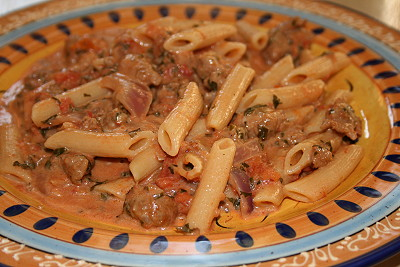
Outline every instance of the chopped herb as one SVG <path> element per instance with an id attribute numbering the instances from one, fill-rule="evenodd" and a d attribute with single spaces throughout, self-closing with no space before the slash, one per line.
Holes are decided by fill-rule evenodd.
<path id="1" fill-rule="evenodd" d="M 122 177 L 128 177 L 132 176 L 130 171 L 126 171 L 124 172 L 123 172 L 119 175 Z"/>
<path id="2" fill-rule="evenodd" d="M 100 194 L 101 200 L 106 201 L 109 197 L 110 196 L 106 193 L 102 192 Z"/>
<path id="3" fill-rule="evenodd" d="M 140 130 L 141 132 L 141 129 L 139 128 L 137 129 L 136 129 L 132 131 L 131 131 L 127 134 L 131 135 L 129 136 L 133 138 Z"/>
<path id="4" fill-rule="evenodd" d="M 45 168 L 48 169 L 50 169 L 52 164 L 50 159 L 48 159 L 45 164 Z"/>
<path id="5" fill-rule="evenodd" d="M 43 121 L 42 122 L 43 124 L 47 124 L 50 125 L 52 120 L 56 118 L 57 116 L 57 114 L 51 116 L 50 117 Z"/>
<path id="6" fill-rule="evenodd" d="M 232 203 L 234 208 L 237 210 L 239 209 L 240 205 L 240 198 L 228 198 L 228 200 Z"/>
<path id="7" fill-rule="evenodd" d="M 264 143 L 260 142 L 259 144 L 262 150 L 264 150 Z"/>
<path id="8" fill-rule="evenodd" d="M 240 195 L 244 195 L 242 196 L 247 197 L 252 196 L 252 193 L 250 192 L 246 192 L 240 191 Z"/>
<path id="9" fill-rule="evenodd" d="M 148 186 L 144 186 L 144 190 L 149 191 L 149 187 Z"/>
<path id="10" fill-rule="evenodd" d="M 20 163 L 19 161 L 15 161 L 13 162 L 13 166 L 17 166 L 22 168 L 25 169 L 35 169 L 36 167 L 36 165 L 30 157 L 29 160 L 24 162 L 25 163 Z"/>
<path id="11" fill-rule="evenodd" d="M 331 114 L 335 113 L 335 109 L 331 108 L 328 110 L 329 115 L 330 114 Z"/>
<path id="12" fill-rule="evenodd" d="M 207 133 L 206 132 L 205 137 L 212 137 L 214 135 L 211 133 Z"/>
<path id="13" fill-rule="evenodd" d="M 217 91 L 218 89 L 218 85 L 215 81 L 209 80 L 208 81 L 208 85 L 211 91 Z"/>
<path id="14" fill-rule="evenodd" d="M 279 178 L 279 181 L 282 185 L 283 183 L 283 178 Z"/>
<path id="15" fill-rule="evenodd" d="M 190 228 L 188 223 L 183 226 L 177 227 L 176 226 L 176 230 L 177 232 L 186 233 L 192 233 L 193 231 L 194 230 Z"/>
<path id="16" fill-rule="evenodd" d="M 156 111 L 158 112 L 154 112 L 153 115 L 157 117 L 159 117 L 161 115 L 160 112 Z"/>
<path id="17" fill-rule="evenodd" d="M 83 96 L 86 97 L 91 97 L 91 95 L 86 93 L 84 93 Z"/>
<path id="18" fill-rule="evenodd" d="M 285 139 L 282 141 L 287 145 L 289 145 L 289 141 Z"/>
<path id="19" fill-rule="evenodd" d="M 250 167 L 246 162 L 242 162 L 241 165 L 246 168 Z"/>
<path id="20" fill-rule="evenodd" d="M 244 112 L 244 116 L 248 116 L 249 115 L 255 111 L 255 109 L 260 108 L 268 106 L 263 104 L 257 104 L 259 105 L 255 105 L 246 109 Z"/>
<path id="21" fill-rule="evenodd" d="M 330 141 L 328 141 L 324 143 L 329 147 L 329 151 L 332 152 L 333 150 L 333 149 L 332 145 Z"/>
<path id="22" fill-rule="evenodd" d="M 254 178 L 252 177 L 249 178 L 250 187 L 253 191 L 254 188 Z"/>
<path id="23" fill-rule="evenodd" d="M 180 194 L 181 193 L 187 192 L 187 190 L 181 188 L 180 190 Z"/>
<path id="24" fill-rule="evenodd" d="M 38 130 L 41 132 L 39 133 L 43 136 L 42 137 L 46 138 L 46 135 L 49 129 L 50 128 L 42 128 Z"/>
<path id="25" fill-rule="evenodd" d="M 275 109 L 281 104 L 283 103 L 281 101 L 274 93 L 273 98 L 273 105 Z"/>
<path id="26" fill-rule="evenodd" d="M 171 174 L 174 174 L 174 170 L 173 167 L 169 166 L 168 167 L 168 168 Z"/>
<path id="27" fill-rule="evenodd" d="M 55 156 L 59 156 L 67 151 L 67 148 L 63 147 L 61 148 L 54 149 L 53 153 Z"/>
<path id="28" fill-rule="evenodd" d="M 344 136 L 342 139 L 343 141 L 347 143 L 354 144 L 358 142 L 359 140 L 358 138 L 354 140 L 350 139 L 348 136 Z"/>
<path id="29" fill-rule="evenodd" d="M 262 141 L 266 140 L 268 132 L 268 128 L 259 125 L 258 128 L 258 132 L 257 137 Z"/>

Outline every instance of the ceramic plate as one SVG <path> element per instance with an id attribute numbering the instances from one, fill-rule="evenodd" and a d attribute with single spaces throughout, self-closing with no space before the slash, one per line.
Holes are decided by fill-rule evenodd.
<path id="1" fill-rule="evenodd" d="M 94 264 L 103 265 L 169 265 L 174 266 L 203 265 L 221 266 L 232 265 L 250 265 L 293 266 L 347 264 L 370 264 L 389 256 L 400 249 L 400 189 L 399 185 L 400 161 L 400 79 L 398 71 L 400 67 L 400 37 L 398 32 L 363 16 L 326 3 L 305 1 L 217 1 L 181 1 L 177 0 L 157 1 L 111 1 L 99 0 L 81 1 L 61 0 L 47 3 L 0 18 L 0 89 L 4 92 L 27 70 L 32 63 L 61 47 L 64 40 L 71 34 L 80 34 L 112 27 L 131 27 L 150 20 L 169 15 L 184 19 L 198 19 L 231 22 L 245 20 L 258 26 L 270 28 L 293 16 L 305 18 L 309 22 L 307 26 L 315 35 L 315 43 L 321 48 L 347 53 L 353 64 L 352 70 L 339 74 L 338 86 L 350 86 L 339 82 L 349 80 L 354 87 L 357 110 L 363 114 L 365 132 L 360 142 L 367 152 L 361 163 L 350 177 L 323 200 L 310 204 L 302 204 L 288 200 L 284 202 L 280 211 L 261 221 L 242 225 L 220 223 L 211 234 L 196 236 L 185 236 L 174 233 L 140 233 L 128 229 L 70 216 L 44 207 L 19 191 L 4 178 L 0 178 L 0 262 L 10 265 L 79 266 Z"/>

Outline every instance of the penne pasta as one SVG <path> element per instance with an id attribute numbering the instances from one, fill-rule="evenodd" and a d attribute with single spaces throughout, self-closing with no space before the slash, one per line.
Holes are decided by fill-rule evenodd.
<path id="1" fill-rule="evenodd" d="M 130 133 L 100 133 L 73 129 L 69 128 L 58 132 L 48 138 L 44 144 L 46 148 L 55 149 L 64 147 L 70 150 L 97 156 L 102 157 L 109 157 L 133 159 L 137 154 L 145 150 L 154 142 L 155 134 L 150 131 L 141 131 Z"/>
<path id="2" fill-rule="evenodd" d="M 216 211 L 223 195 L 223 192 L 228 180 L 235 153 L 236 149 L 235 143 L 230 139 L 224 138 L 215 142 L 212 147 L 203 172 L 201 176 L 199 185 L 188 213 L 186 221 L 190 228 L 193 229 L 198 228 L 201 234 L 207 231 L 212 221 L 216 215 Z"/>
<path id="3" fill-rule="evenodd" d="M 175 169 L 180 175 L 184 177 L 188 180 L 192 180 L 199 177 L 203 170 L 204 166 L 203 159 L 199 156 L 192 153 L 187 153 L 183 158 L 183 160 L 178 161 L 177 167 Z"/>
<path id="4" fill-rule="evenodd" d="M 185 30 L 174 34 L 166 40 L 163 46 L 167 51 L 174 52 L 193 51 L 213 44 L 235 34 L 237 29 L 233 26 L 228 24 L 214 23 L 211 24 L 203 25 L 198 27 Z"/>
<path id="5" fill-rule="evenodd" d="M 156 154 L 157 153 L 155 148 L 154 147 L 150 147 L 137 154 L 132 160 L 129 165 L 129 168 L 136 182 L 139 182 L 161 167 L 162 163 L 158 158 Z"/>
<path id="6" fill-rule="evenodd" d="M 178 153 L 181 144 L 200 115 L 203 108 L 203 100 L 196 83 L 192 82 L 188 84 L 183 97 L 177 104 L 176 107 L 172 110 L 164 121 L 160 126 L 158 132 L 158 141 L 162 149 L 169 155 L 174 156 Z"/>
<path id="7" fill-rule="evenodd" d="M 301 84 L 277 88 L 271 89 L 257 89 L 249 92 L 243 97 L 237 110 L 238 112 L 242 112 L 251 107 L 258 105 L 266 105 L 280 109 L 284 109 L 296 107 L 300 107 L 304 105 L 310 104 L 315 101 L 321 96 L 323 92 L 325 87 L 325 83 L 321 80 L 315 80 L 307 82 Z"/>
<path id="8" fill-rule="evenodd" d="M 218 58 L 232 63 L 236 63 L 237 62 L 242 58 L 246 51 L 246 45 L 242 43 L 238 42 L 228 42 L 222 41 L 224 42 L 218 42 L 214 47 L 214 49 Z"/>
<path id="9" fill-rule="evenodd" d="M 98 192 L 103 193 L 110 195 L 112 195 L 122 200 L 124 199 L 126 195 L 134 185 L 135 181 L 130 177 L 126 177 L 128 178 L 123 178 L 117 179 L 113 181 L 96 185 L 93 189 L 93 190 Z"/>
<path id="10" fill-rule="evenodd" d="M 334 53 L 321 56 L 302 65 L 296 68 L 289 73 L 282 81 L 282 85 L 287 85 L 296 84 L 302 82 L 306 82 L 312 80 L 322 79 L 326 79 L 350 64 L 350 60 L 346 54 L 339 52 L 334 52 Z"/>
<path id="11" fill-rule="evenodd" d="M 285 78 L 294 68 L 293 60 L 291 55 L 287 55 L 274 64 L 272 67 L 261 75 L 255 78 L 255 79 L 251 87 L 252 90 L 257 89 L 269 88 L 273 88 L 277 85 L 279 85 L 283 78 Z"/>
<path id="12" fill-rule="evenodd" d="M 257 50 L 262 50 L 267 45 L 268 39 L 268 34 L 266 30 L 264 29 L 258 28 L 247 22 L 242 20 L 239 21 L 235 23 L 238 30 L 238 32 L 246 41 L 251 47 Z"/>
<path id="13" fill-rule="evenodd" d="M 101 86 L 101 77 L 100 79 L 95 80 L 63 93 L 55 96 L 55 97 L 46 99 L 41 101 L 34 104 L 32 108 L 32 120 L 36 126 L 41 127 L 47 127 L 56 125 L 55 120 L 48 120 L 54 116 L 55 116 L 61 112 L 60 107 L 60 102 L 66 99 L 70 100 L 73 107 L 76 107 L 84 105 L 94 100 L 111 96 L 111 91 Z"/>
<path id="14" fill-rule="evenodd" d="M 244 93 L 247 89 L 251 82 L 256 72 L 252 69 L 244 66 L 240 64 L 236 64 L 234 68 L 230 73 L 223 84 L 221 88 L 218 92 L 213 102 L 209 112 L 207 116 L 206 121 L 207 127 L 212 128 L 219 130 L 227 126 L 232 117 L 236 110 L 242 98 Z"/>
<path id="15" fill-rule="evenodd" d="M 283 188 L 283 185 L 279 182 L 275 182 L 273 183 L 269 183 L 258 189 L 254 196 L 253 201 L 256 205 L 267 204 L 265 203 L 270 203 L 276 206 L 279 206 L 283 200 L 285 196 Z"/>
<path id="16" fill-rule="evenodd" d="M 324 197 L 336 187 L 353 171 L 360 161 L 363 155 L 363 148 L 357 145 L 350 145 L 340 149 L 335 155 L 334 160 L 310 174 L 294 182 L 284 185 L 285 195 L 297 201 L 306 202 L 311 202 L 316 201 Z"/>

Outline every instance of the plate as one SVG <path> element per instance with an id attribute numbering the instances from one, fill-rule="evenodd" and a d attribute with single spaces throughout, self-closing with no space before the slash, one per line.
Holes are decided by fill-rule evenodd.
<path id="1" fill-rule="evenodd" d="M 400 141 L 400 80 L 398 72 L 400 68 L 400 38 L 399 33 L 359 14 L 326 3 L 310 1 L 220 1 L 216 4 L 211 1 L 181 1 L 177 0 L 155 1 L 106 1 L 102 0 L 76 1 L 61 0 L 47 3 L 0 18 L 0 82 L 1 90 L 6 90 L 24 73 L 33 62 L 58 49 L 70 34 L 79 34 L 112 27 L 131 27 L 153 19 L 169 15 L 184 19 L 191 18 L 232 22 L 244 20 L 262 27 L 272 27 L 292 16 L 308 19 L 308 27 L 314 34 L 318 45 L 326 49 L 344 52 L 349 55 L 354 66 L 353 70 L 342 75 L 356 84 L 357 109 L 363 112 L 364 123 L 367 128 L 365 139 L 360 142 L 368 152 L 362 162 L 347 180 L 324 199 L 312 204 L 302 204 L 286 201 L 279 212 L 254 225 L 236 226 L 199 236 L 186 236 L 170 233 L 142 233 L 85 219 L 76 218 L 42 206 L 18 190 L 4 178 L 0 178 L 0 258 L 2 263 L 12 265 L 44 265 L 51 264 L 68 265 L 105 264 L 123 266 L 169 265 L 173 266 L 202 265 L 222 266 L 231 265 L 256 265 L 287 266 L 353 264 L 372 264 L 400 250 L 400 189 L 399 185 Z"/>

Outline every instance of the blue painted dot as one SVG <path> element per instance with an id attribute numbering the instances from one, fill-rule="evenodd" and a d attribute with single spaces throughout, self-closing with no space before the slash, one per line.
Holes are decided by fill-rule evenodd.
<path id="1" fill-rule="evenodd" d="M 193 7 L 187 7 L 185 10 L 186 17 L 189 19 L 193 17 L 196 11 L 197 10 Z"/>
<path id="2" fill-rule="evenodd" d="M 57 24 L 57 29 L 61 31 L 63 33 L 68 36 L 72 33 L 71 32 L 68 26 L 64 24 L 60 23 L 61 24 Z"/>
<path id="3" fill-rule="evenodd" d="M 32 38 L 37 41 L 42 42 L 40 43 L 47 44 L 48 42 L 47 40 L 42 34 L 34 32 L 30 34 L 31 38 Z"/>
<path id="4" fill-rule="evenodd" d="M 398 144 L 400 144 L 400 138 L 395 139 L 391 140 L 391 143 Z"/>
<path id="5" fill-rule="evenodd" d="M 0 196 L 1 196 L 6 193 L 6 191 L 0 190 Z"/>
<path id="6" fill-rule="evenodd" d="M 165 6 L 161 6 L 159 9 L 159 12 L 161 16 L 165 17 L 169 15 L 169 8 Z"/>
<path id="7" fill-rule="evenodd" d="M 202 235 L 196 239 L 195 244 L 196 250 L 202 253 L 205 253 L 210 251 L 212 246 L 211 243 L 208 238 Z"/>
<path id="8" fill-rule="evenodd" d="M 236 13 L 236 20 L 240 20 L 244 18 L 246 16 L 247 12 L 245 9 L 239 9 Z"/>
<path id="9" fill-rule="evenodd" d="M 369 60 L 362 64 L 362 67 L 371 66 L 378 65 L 383 63 L 386 61 L 383 59 L 372 59 L 370 60 Z"/>
<path id="10" fill-rule="evenodd" d="M 316 212 L 307 212 L 307 215 L 311 222 L 319 226 L 324 226 L 329 225 L 329 219 L 327 217 L 320 213 Z"/>
<path id="11" fill-rule="evenodd" d="M 337 38 L 331 41 L 328 45 L 329 48 L 330 46 L 330 48 L 341 44 L 345 42 L 346 40 L 345 38 L 341 37 L 339 38 Z"/>
<path id="12" fill-rule="evenodd" d="M 220 8 L 218 7 L 214 7 L 216 8 L 212 8 L 210 11 L 210 16 L 213 20 L 214 19 L 218 17 L 220 12 Z"/>
<path id="13" fill-rule="evenodd" d="M 389 182 L 396 182 L 400 181 L 400 177 L 397 174 L 389 172 L 383 171 L 376 171 L 371 173 L 373 174 L 373 175 L 382 180 Z"/>
<path id="14" fill-rule="evenodd" d="M 123 233 L 116 236 L 111 240 L 109 245 L 111 249 L 118 250 L 122 249 L 123 248 L 128 244 L 129 240 L 129 236 L 127 233 Z"/>
<path id="15" fill-rule="evenodd" d="M 313 29 L 312 32 L 317 35 L 322 34 L 325 30 L 325 28 L 321 27 L 320 27 Z"/>
<path id="16" fill-rule="evenodd" d="M 361 47 L 357 48 L 356 48 L 349 52 L 347 55 L 350 56 L 356 55 L 364 52 L 365 50 L 365 48 Z"/>
<path id="17" fill-rule="evenodd" d="M 25 204 L 17 204 L 19 205 L 14 205 L 7 208 L 3 213 L 4 215 L 8 217 L 12 217 L 20 214 L 26 211 L 30 206 Z"/>
<path id="18" fill-rule="evenodd" d="M 267 22 L 272 18 L 272 14 L 268 13 L 267 13 L 263 15 L 259 18 L 258 24 L 261 25 Z"/>
<path id="19" fill-rule="evenodd" d="M 49 217 L 40 220 L 33 225 L 33 228 L 37 230 L 44 230 L 52 226 L 57 222 L 58 218 L 56 217 Z"/>
<path id="20" fill-rule="evenodd" d="M 13 49 L 24 54 L 27 54 L 28 52 L 28 50 L 23 46 L 19 44 L 15 43 L 11 43 L 9 46 Z"/>
<path id="21" fill-rule="evenodd" d="M 6 57 L 0 56 L 0 63 L 2 63 L 6 64 L 11 65 L 11 63 Z"/>
<path id="22" fill-rule="evenodd" d="M 357 186 L 359 187 L 354 187 L 355 190 L 361 194 L 368 197 L 373 198 L 380 198 L 382 195 L 382 193 L 377 190 L 373 188 L 361 186 Z"/>
<path id="23" fill-rule="evenodd" d="M 397 121 L 393 123 L 393 126 L 396 127 L 400 127 L 400 121 Z"/>
<path id="24" fill-rule="evenodd" d="M 238 231 L 237 233 L 236 231 L 235 239 L 238 245 L 242 247 L 249 248 L 247 247 L 251 247 L 254 245 L 254 241 L 252 237 L 247 233 L 243 231 Z"/>
<path id="25" fill-rule="evenodd" d="M 142 20 L 144 16 L 144 12 L 143 10 L 139 8 L 135 8 L 133 12 L 135 17 L 139 20 Z"/>
<path id="26" fill-rule="evenodd" d="M 395 103 L 390 106 L 390 107 L 394 109 L 396 109 L 400 108 L 400 103 Z"/>
<path id="27" fill-rule="evenodd" d="M 283 237 L 288 238 L 294 238 L 296 237 L 296 233 L 294 229 L 288 225 L 283 223 L 276 223 L 276 229 L 279 234 Z"/>
<path id="28" fill-rule="evenodd" d="M 81 16 L 81 20 L 86 26 L 90 28 L 94 28 L 94 22 L 90 17 L 86 16 L 82 17 Z"/>
<path id="29" fill-rule="evenodd" d="M 91 237 L 93 233 L 93 228 L 87 228 L 80 230 L 73 235 L 72 240 L 76 243 L 83 243 L 89 240 Z"/>
<path id="30" fill-rule="evenodd" d="M 119 13 L 115 11 L 112 11 L 108 13 L 108 15 L 111 21 L 115 23 L 118 23 L 120 21 L 120 17 Z"/>
<path id="31" fill-rule="evenodd" d="M 164 236 L 158 236 L 151 242 L 150 246 L 150 250 L 154 253 L 161 253 L 167 249 L 168 245 L 168 241 L 166 237 Z"/>
<path id="32" fill-rule="evenodd" d="M 384 90 L 383 89 L 383 93 L 400 93 L 400 85 L 396 86 L 389 87 Z"/>
<path id="33" fill-rule="evenodd" d="M 357 213 L 363 210 L 362 209 L 358 204 L 357 204 L 353 202 L 345 200 L 335 200 L 335 203 L 341 208 L 345 210 L 350 212 Z"/>
<path id="34" fill-rule="evenodd" d="M 384 159 L 388 160 L 397 164 L 400 164 L 400 155 L 398 154 L 390 154 L 392 155 L 388 155 L 384 156 Z"/>
<path id="35" fill-rule="evenodd" d="M 392 77 L 397 76 L 398 73 L 394 71 L 384 71 L 379 73 L 374 76 L 375 79 L 387 79 Z"/>

